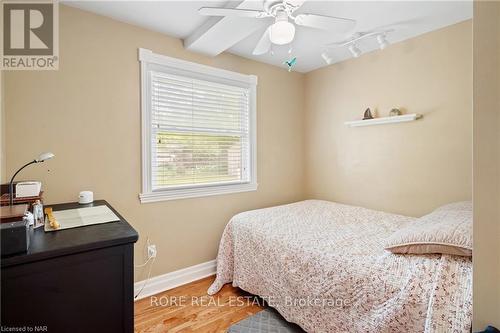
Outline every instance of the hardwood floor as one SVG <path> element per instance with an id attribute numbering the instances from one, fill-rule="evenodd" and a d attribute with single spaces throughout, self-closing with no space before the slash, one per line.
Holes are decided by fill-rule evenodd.
<path id="1" fill-rule="evenodd" d="M 166 332 L 170 333 L 179 332 L 225 332 L 232 324 L 260 311 L 264 308 L 262 300 L 256 296 L 250 295 L 241 290 L 230 285 L 225 285 L 220 292 L 212 297 L 208 296 L 206 292 L 215 277 L 209 277 L 135 302 L 135 332 Z"/>

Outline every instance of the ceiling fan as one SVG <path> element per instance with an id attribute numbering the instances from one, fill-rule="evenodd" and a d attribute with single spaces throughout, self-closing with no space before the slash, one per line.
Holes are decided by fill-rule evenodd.
<path id="1" fill-rule="evenodd" d="M 271 48 L 272 44 L 282 45 L 287 44 L 293 41 L 295 34 L 295 25 L 342 33 L 348 32 L 355 27 L 356 21 L 351 19 L 314 14 L 305 13 L 295 15 L 295 11 L 301 7 L 305 0 L 264 0 L 264 10 L 228 8 L 201 7 L 198 11 L 201 15 L 212 16 L 231 16 L 260 19 L 271 17 L 276 21 L 268 27 L 252 52 L 255 56 L 267 53 Z"/>

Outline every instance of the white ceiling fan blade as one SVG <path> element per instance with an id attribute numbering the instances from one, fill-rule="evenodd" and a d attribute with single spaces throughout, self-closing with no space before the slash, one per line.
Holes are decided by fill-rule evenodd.
<path id="1" fill-rule="evenodd" d="M 267 53 L 270 49 L 272 44 L 270 38 L 270 28 L 272 27 L 268 27 L 260 39 L 252 53 L 254 54 L 252 55 L 261 55 Z"/>
<path id="2" fill-rule="evenodd" d="M 234 16 L 238 17 L 257 18 L 262 18 L 268 16 L 266 12 L 257 10 L 245 9 L 221 8 L 207 7 L 203 7 L 198 10 L 199 14 L 207 16 Z"/>
<path id="3" fill-rule="evenodd" d="M 306 0 L 285 0 L 283 1 L 290 5 L 294 7 L 295 10 L 302 6 L 303 4 Z"/>
<path id="4" fill-rule="evenodd" d="M 298 25 L 303 26 L 335 32 L 347 32 L 353 29 L 356 25 L 356 21 L 351 19 L 334 17 L 314 14 L 298 14 L 295 19 L 295 23 Z"/>

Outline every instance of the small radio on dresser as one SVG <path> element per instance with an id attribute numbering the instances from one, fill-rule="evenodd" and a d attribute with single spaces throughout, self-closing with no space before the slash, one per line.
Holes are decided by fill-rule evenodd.
<path id="1" fill-rule="evenodd" d="M 1 223 L 0 227 L 1 243 L 1 257 L 12 255 L 14 254 L 27 252 L 29 245 L 29 222 L 26 220 L 19 220 L 21 221 Z"/>

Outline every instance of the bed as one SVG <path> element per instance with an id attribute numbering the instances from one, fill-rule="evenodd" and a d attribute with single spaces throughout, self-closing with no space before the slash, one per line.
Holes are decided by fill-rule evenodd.
<path id="1" fill-rule="evenodd" d="M 216 294 L 224 284 L 230 283 L 250 293 L 261 296 L 287 320 L 299 324 L 306 332 L 469 332 L 472 318 L 472 265 L 470 257 L 435 254 L 419 255 L 401 255 L 390 253 L 384 249 L 384 239 L 415 218 L 319 200 L 309 200 L 291 204 L 245 212 L 234 216 L 224 230 L 217 259 L 217 278 L 207 292 L 211 295 Z"/>

